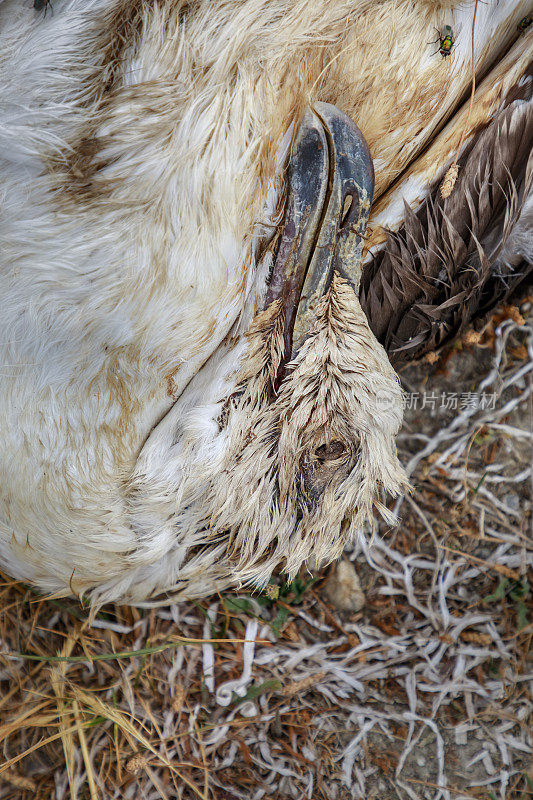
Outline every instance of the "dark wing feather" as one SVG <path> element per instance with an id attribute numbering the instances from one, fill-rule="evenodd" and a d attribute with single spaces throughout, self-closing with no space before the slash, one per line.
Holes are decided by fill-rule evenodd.
<path id="1" fill-rule="evenodd" d="M 406 204 L 404 222 L 398 233 L 390 233 L 384 248 L 364 268 L 361 286 L 361 302 L 373 331 L 386 348 L 393 363 L 416 358 L 437 348 L 460 333 L 471 320 L 486 313 L 514 290 L 532 270 L 533 244 L 525 252 L 515 243 L 533 235 L 533 222 L 522 213 L 533 182 L 533 103 L 517 100 L 500 112 L 463 152 L 459 164 L 459 176 L 454 189 L 447 199 L 441 199 L 437 185 L 416 213 Z"/>

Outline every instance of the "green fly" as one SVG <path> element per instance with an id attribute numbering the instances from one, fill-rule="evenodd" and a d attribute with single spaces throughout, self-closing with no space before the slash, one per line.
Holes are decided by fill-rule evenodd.
<path id="1" fill-rule="evenodd" d="M 522 34 L 528 29 L 531 24 L 533 20 L 533 18 L 528 16 L 524 16 L 520 21 L 517 27 L 519 32 Z"/>
<path id="2" fill-rule="evenodd" d="M 434 40 L 431 44 L 439 43 L 439 52 L 444 59 L 451 54 L 451 51 L 455 41 L 452 29 L 449 25 L 445 25 L 440 32 L 437 28 L 438 39 Z"/>
<path id="3" fill-rule="evenodd" d="M 53 13 L 52 5 L 50 0 L 34 0 L 33 6 L 36 11 L 40 11 L 44 9 L 44 17 L 46 17 L 47 10 L 50 8 L 52 15 Z"/>

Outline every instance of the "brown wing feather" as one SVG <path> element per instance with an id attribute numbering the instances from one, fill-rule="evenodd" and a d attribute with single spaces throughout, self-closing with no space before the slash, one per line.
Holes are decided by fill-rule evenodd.
<path id="1" fill-rule="evenodd" d="M 398 233 L 389 233 L 386 245 L 365 268 L 361 285 L 361 302 L 375 335 L 385 346 L 393 363 L 418 357 L 455 337 L 472 319 L 485 313 L 510 294 L 532 269 L 532 264 L 513 254 L 512 247 L 507 247 L 517 226 L 526 224 L 520 214 L 533 183 L 533 102 L 516 101 L 499 113 L 464 151 L 459 162 L 460 170 L 455 189 L 446 200 L 440 198 L 437 186 L 415 214 L 406 204 L 404 222 Z"/>

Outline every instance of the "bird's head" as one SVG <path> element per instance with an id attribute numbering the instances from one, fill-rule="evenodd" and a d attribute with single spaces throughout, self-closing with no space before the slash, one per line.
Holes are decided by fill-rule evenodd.
<path id="1" fill-rule="evenodd" d="M 226 338 L 186 388 L 176 404 L 172 424 L 172 465 L 181 464 L 176 480 L 177 507 L 171 521 L 197 555 L 207 543 L 220 560 L 230 559 L 237 579 L 263 584 L 276 566 L 294 575 L 303 562 L 326 563 L 339 556 L 348 539 L 373 513 L 374 507 L 387 514 L 379 499 L 381 488 L 395 496 L 407 482 L 396 455 L 395 436 L 402 422 L 402 395 L 399 383 L 384 350 L 373 335 L 358 300 L 362 244 L 373 193 L 373 168 L 366 142 L 355 124 L 332 105 L 320 104 L 307 111 L 293 141 L 288 164 L 283 223 L 258 260 L 255 286 L 250 290 L 244 311 Z M 143 470 L 149 471 L 148 458 L 141 459 Z M 161 433 L 161 442 L 170 435 L 168 430 Z"/>

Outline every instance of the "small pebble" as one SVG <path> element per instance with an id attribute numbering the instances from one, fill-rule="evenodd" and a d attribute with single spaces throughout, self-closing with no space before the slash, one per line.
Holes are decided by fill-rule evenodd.
<path id="1" fill-rule="evenodd" d="M 327 598 L 333 606 L 339 610 L 344 611 L 358 612 L 362 609 L 365 603 L 365 597 L 360 584 L 359 578 L 352 563 L 348 561 L 342 560 L 333 566 L 326 581 L 324 591 Z"/>
<path id="2" fill-rule="evenodd" d="M 505 505 L 512 510 L 519 511 L 520 507 L 520 500 L 518 495 L 513 492 L 509 492 L 504 496 L 503 500 Z"/>
<path id="3" fill-rule="evenodd" d="M 138 776 L 146 767 L 148 762 L 142 755 L 138 754 L 131 757 L 126 764 L 126 771 L 133 775 Z"/>
<path id="4" fill-rule="evenodd" d="M 461 725 L 456 726 L 454 731 L 455 737 L 455 741 L 456 745 L 466 745 L 468 741 L 467 730 L 466 726 Z"/>

